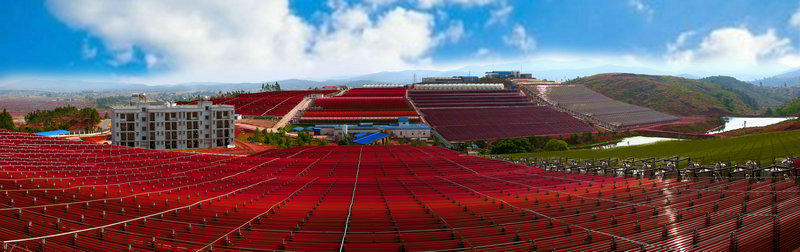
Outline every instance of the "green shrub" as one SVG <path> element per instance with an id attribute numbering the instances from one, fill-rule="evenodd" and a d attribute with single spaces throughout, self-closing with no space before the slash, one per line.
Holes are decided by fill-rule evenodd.
<path id="1" fill-rule="evenodd" d="M 568 150 L 568 146 L 566 142 L 561 140 L 555 139 L 550 139 L 546 144 L 544 149 L 547 151 L 563 151 Z"/>

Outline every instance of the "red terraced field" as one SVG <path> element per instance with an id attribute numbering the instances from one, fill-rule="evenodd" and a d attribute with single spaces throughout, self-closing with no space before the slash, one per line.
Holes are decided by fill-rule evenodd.
<path id="1" fill-rule="evenodd" d="M 606 251 L 610 250 L 787 251 L 800 247 L 800 240 L 794 238 L 800 230 L 800 190 L 794 180 L 766 181 L 686 181 L 637 179 L 547 171 L 534 167 L 469 156 L 437 147 L 387 146 L 332 146 L 271 150 L 249 157 L 166 152 L 56 139 L 0 130 L 0 204 L 0 237 L 6 250 L 207 250 L 246 251 L 271 250 L 316 251 L 457 251 L 466 250 L 495 251 Z"/>
<path id="2" fill-rule="evenodd" d="M 401 97 L 405 95 L 406 90 L 403 88 L 353 88 L 343 95 L 341 97 Z"/>
<path id="3" fill-rule="evenodd" d="M 418 121 L 419 118 L 417 113 L 405 98 L 405 89 L 401 88 L 355 88 L 340 96 L 316 99 L 309 110 L 304 113 L 301 121 L 307 123 L 320 123 L 353 122 L 367 121 L 372 122 L 397 122 L 398 117 L 408 117 L 412 121 Z"/>
<path id="4" fill-rule="evenodd" d="M 248 116 L 271 116 L 280 117 L 285 115 L 300 103 L 305 96 L 316 94 L 328 95 L 338 91 L 336 90 L 300 90 L 298 91 L 278 91 L 241 94 L 231 98 L 216 98 L 210 100 L 215 104 L 233 105 L 237 114 Z M 189 101 L 187 102 L 178 102 L 178 104 L 196 104 L 198 101 Z"/>

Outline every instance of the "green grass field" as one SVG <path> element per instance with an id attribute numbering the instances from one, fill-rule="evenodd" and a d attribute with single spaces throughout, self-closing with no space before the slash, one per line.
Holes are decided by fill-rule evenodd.
<path id="1" fill-rule="evenodd" d="M 770 164 L 775 157 L 779 159 L 791 156 L 800 156 L 800 130 L 796 130 L 726 138 L 721 138 L 698 140 L 670 141 L 638 146 L 620 147 L 610 149 L 596 150 L 585 149 L 556 152 L 545 152 L 514 154 L 508 155 L 514 157 L 549 158 L 569 158 L 588 159 L 611 158 L 660 158 L 676 156 L 689 157 L 704 164 L 721 161 L 725 162 L 731 161 L 740 165 L 749 160 L 760 161 L 762 165 Z"/>

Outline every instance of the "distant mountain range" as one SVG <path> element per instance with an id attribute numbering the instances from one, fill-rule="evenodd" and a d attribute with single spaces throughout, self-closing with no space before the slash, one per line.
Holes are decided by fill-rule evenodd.
<path id="1" fill-rule="evenodd" d="M 750 81 L 751 84 L 762 86 L 785 87 L 800 86 L 800 68 L 799 68 L 776 75 L 771 77 Z"/>
<path id="2" fill-rule="evenodd" d="M 537 60 L 515 63 L 478 65 L 467 66 L 451 70 L 411 70 L 375 73 L 362 75 L 333 77 L 326 80 L 289 79 L 281 80 L 268 80 L 269 84 L 278 81 L 283 89 L 292 89 L 296 90 L 333 85 L 359 86 L 369 83 L 393 83 L 410 84 L 420 80 L 425 77 L 432 77 L 469 75 L 482 76 L 487 72 L 495 70 L 518 70 L 524 73 L 532 73 L 535 77 L 558 81 L 563 81 L 579 77 L 605 73 L 635 73 L 657 75 L 665 75 L 670 73 L 648 68 L 611 65 L 589 60 L 560 61 L 554 60 Z M 95 91 L 106 92 L 110 91 L 131 92 L 210 91 L 228 91 L 239 90 L 254 91 L 260 89 L 261 83 L 219 83 L 199 82 L 183 83 L 163 85 L 147 85 L 139 83 L 133 83 L 106 81 L 87 81 L 63 79 L 50 80 L 44 79 L 24 79 L 12 81 L 0 82 L 0 90 L 22 90 L 68 92 Z"/>
<path id="3" fill-rule="evenodd" d="M 237 90 L 256 91 L 260 89 L 262 83 L 214 83 L 202 82 L 186 83 L 166 85 L 149 85 L 133 83 L 91 81 L 69 80 L 55 80 L 28 79 L 24 80 L 14 81 L 4 83 L 0 83 L 0 90 L 31 91 L 72 92 L 94 91 L 99 92 L 176 92 L 209 91 L 220 91 L 224 92 Z M 364 80 L 336 80 L 323 82 L 297 79 L 277 80 L 283 89 L 292 90 L 297 90 L 334 85 L 360 86 L 369 83 L 389 83 L 387 82 Z M 271 81 L 268 83 L 273 83 L 276 81 Z"/>
<path id="4" fill-rule="evenodd" d="M 531 73 L 534 77 L 558 81 L 565 81 L 577 78 L 606 73 L 632 73 L 650 75 L 672 75 L 688 79 L 699 79 L 703 76 L 709 76 L 714 75 L 701 72 L 686 73 L 680 74 L 644 67 L 614 65 L 592 60 L 557 60 L 540 59 L 512 63 L 472 65 L 450 70 L 412 70 L 372 73 L 363 75 L 331 77 L 326 80 L 322 79 L 298 79 L 268 80 L 269 84 L 278 81 L 283 89 L 292 90 L 308 89 L 328 85 L 344 85 L 357 87 L 369 83 L 394 83 L 409 84 L 420 80 L 425 77 L 443 77 L 469 75 L 482 76 L 487 72 L 497 70 L 518 70 L 524 73 Z M 94 91 L 147 92 L 220 91 L 224 92 L 238 90 L 255 91 L 260 88 L 261 83 L 233 83 L 199 82 L 182 83 L 162 85 L 147 85 L 139 83 L 133 83 L 106 81 L 99 81 L 28 79 L 0 82 L 0 90 L 22 90 L 68 92 Z M 773 86 L 800 86 L 800 68 L 768 78 L 749 82 L 756 85 Z"/>

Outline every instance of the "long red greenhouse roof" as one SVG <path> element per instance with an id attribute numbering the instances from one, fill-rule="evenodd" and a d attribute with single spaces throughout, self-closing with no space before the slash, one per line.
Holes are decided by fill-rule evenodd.
<path id="1" fill-rule="evenodd" d="M 62 251 L 73 250 L 226 250 L 243 251 L 266 250 L 323 251 L 427 251 L 484 250 L 501 251 L 558 250 L 583 251 L 632 250 L 764 251 L 775 250 L 789 251 L 800 246 L 800 240 L 793 237 L 800 231 L 800 197 L 794 180 L 752 182 L 748 180 L 720 181 L 705 180 L 687 181 L 639 179 L 548 171 L 531 166 L 469 156 L 438 147 L 388 146 L 319 146 L 270 150 L 251 157 L 158 151 L 87 143 L 0 130 L 0 191 L 0 237 L 6 249 Z"/>

